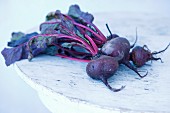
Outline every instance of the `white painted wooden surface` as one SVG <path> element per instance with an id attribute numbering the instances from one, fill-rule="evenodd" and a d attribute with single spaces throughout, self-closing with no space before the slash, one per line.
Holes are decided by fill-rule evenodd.
<path id="1" fill-rule="evenodd" d="M 140 69 L 147 69 L 149 73 L 145 78 L 141 79 L 132 71 L 122 65 L 120 67 L 114 76 L 109 79 L 110 86 L 119 88 L 123 85 L 126 85 L 125 89 L 119 92 L 115 93 L 106 88 L 102 82 L 94 80 L 87 76 L 85 69 L 87 63 L 78 62 L 51 56 L 43 55 L 39 56 L 35 58 L 30 62 L 27 60 L 23 60 L 15 63 L 15 68 L 21 78 L 37 91 L 42 101 L 51 112 L 56 113 L 122 113 L 126 112 L 131 113 L 166 112 L 170 112 L 170 57 L 170 49 L 162 54 L 158 55 L 158 57 L 161 57 L 164 63 L 157 61 L 149 62 L 143 67 Z M 138 27 L 138 40 L 137 45 L 142 45 L 147 44 L 149 48 L 153 51 L 164 49 L 170 41 L 170 18 L 166 17 L 162 17 L 158 15 L 140 14 L 128 13 L 110 13 L 106 14 L 95 14 L 95 23 L 101 30 L 106 35 L 108 35 L 107 29 L 105 27 L 105 23 L 108 23 L 112 31 L 122 36 L 127 37 L 132 44 L 134 39 L 135 33 L 135 28 Z"/>

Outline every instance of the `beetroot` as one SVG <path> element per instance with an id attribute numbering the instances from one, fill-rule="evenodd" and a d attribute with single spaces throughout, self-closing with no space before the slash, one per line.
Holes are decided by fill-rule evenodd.
<path id="1" fill-rule="evenodd" d="M 110 31 L 109 27 L 107 23 L 106 26 L 110 34 L 110 36 L 108 36 L 107 41 L 103 46 L 101 49 L 102 54 L 107 55 L 114 57 L 116 57 L 121 53 L 125 54 L 123 55 L 125 56 L 121 59 L 120 59 L 119 63 L 123 63 L 127 61 L 128 61 L 129 57 L 129 53 L 130 49 L 134 47 L 134 46 L 137 41 L 137 27 L 136 30 L 136 37 L 135 41 L 133 45 L 130 45 L 129 41 L 126 38 L 120 37 L 116 34 L 112 34 L 111 29 Z"/>
<path id="2" fill-rule="evenodd" d="M 161 62 L 162 62 L 161 58 L 157 58 L 153 56 L 155 55 L 163 52 L 170 46 L 170 42 L 165 49 L 158 52 L 151 52 L 145 44 L 143 47 L 139 46 L 137 46 L 134 48 L 130 54 L 130 58 L 134 64 L 138 67 L 140 67 L 144 65 L 144 64 L 150 60 L 152 61 L 153 60 L 161 60 Z"/>
<path id="3" fill-rule="evenodd" d="M 111 87 L 108 83 L 107 79 L 111 77 L 115 73 L 119 66 L 118 60 L 115 58 L 108 56 L 103 55 L 96 59 L 91 61 L 92 62 L 89 62 L 86 68 L 86 71 L 89 76 L 94 79 L 100 80 L 111 90 L 115 92 L 122 90 L 125 86 L 120 87 L 122 88 L 116 89 Z"/>
<path id="4" fill-rule="evenodd" d="M 120 53 L 124 55 L 122 56 L 124 57 L 120 58 L 119 62 L 118 60 L 119 64 L 123 64 L 127 66 L 127 67 L 131 69 L 135 72 L 142 78 L 146 76 L 147 75 L 147 71 L 146 74 L 142 76 L 137 70 L 129 61 L 129 57 L 130 49 L 133 48 L 137 40 L 137 29 L 136 31 L 136 38 L 135 43 L 131 46 L 129 42 L 126 38 L 120 37 L 115 37 L 109 40 L 105 43 L 101 49 L 101 54 L 102 54 L 114 57 L 118 57 Z M 109 36 L 112 37 L 112 35 Z M 110 30 L 109 31 L 111 34 Z M 107 24 L 106 26 L 108 26 Z"/>
<path id="5" fill-rule="evenodd" d="M 120 63 L 125 61 L 128 60 L 128 57 L 130 49 L 130 44 L 129 42 L 126 38 L 120 37 L 116 38 L 114 38 L 106 42 L 103 46 L 101 50 L 101 51 L 104 55 L 108 55 L 113 57 L 117 57 L 120 53 L 123 53 L 124 55 L 124 57 L 119 61 Z"/>

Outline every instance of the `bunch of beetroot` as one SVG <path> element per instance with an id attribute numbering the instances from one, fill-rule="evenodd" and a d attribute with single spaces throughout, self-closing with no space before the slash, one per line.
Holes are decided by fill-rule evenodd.
<path id="1" fill-rule="evenodd" d="M 98 56 L 100 58 L 95 59 L 88 63 L 87 68 L 86 66 L 86 71 L 89 76 L 95 79 L 101 80 L 109 89 L 115 92 L 122 90 L 125 86 L 120 87 L 122 88 L 117 89 L 113 88 L 108 84 L 107 79 L 114 75 L 120 64 L 123 64 L 132 70 L 139 75 L 140 78 L 142 78 L 146 76 L 148 72 L 146 71 L 147 72 L 143 75 L 140 74 L 136 67 L 140 67 L 144 65 L 147 61 L 152 60 L 161 60 L 161 58 L 157 58 L 152 55 L 155 55 L 165 51 L 169 46 L 170 44 L 168 44 L 168 45 L 165 49 L 158 52 L 152 52 L 152 54 L 145 44 L 143 47 L 138 46 L 134 47 L 137 40 L 137 30 L 136 33 L 136 40 L 134 44 L 132 45 L 130 45 L 129 41 L 125 38 L 124 37 L 120 37 L 116 34 L 112 34 L 107 24 L 107 27 L 110 33 L 110 36 L 108 37 L 108 41 L 103 45 Z M 133 63 L 132 65 L 130 62 L 131 60 Z M 132 49 L 131 53 L 130 50 L 130 49 Z"/>
<path id="2" fill-rule="evenodd" d="M 12 33 L 12 37 L 10 42 L 7 44 L 12 48 L 4 48 L 1 53 L 4 57 L 6 65 L 8 66 L 17 61 L 24 59 L 29 59 L 29 61 L 36 56 L 42 54 L 52 55 L 79 61 L 88 62 L 86 69 L 87 74 L 94 79 L 100 80 L 111 90 L 115 92 L 122 90 L 125 86 L 118 89 L 113 88 L 108 84 L 107 79 L 114 75 L 120 64 L 123 64 L 132 70 L 136 73 L 142 78 L 146 76 L 147 72 L 143 75 L 140 74 L 136 67 L 140 67 L 150 60 L 159 60 L 160 58 L 153 57 L 153 55 L 160 53 L 166 50 L 169 45 L 163 50 L 158 52 L 150 52 L 147 46 L 141 47 L 138 46 L 134 48 L 135 44 L 137 40 L 137 36 L 134 44 L 130 45 L 129 41 L 126 38 L 118 36 L 117 34 L 112 34 L 107 24 L 107 27 L 111 35 L 106 38 L 102 33 L 93 23 L 94 18 L 92 14 L 85 12 L 81 11 L 78 5 L 72 5 L 69 9 L 68 13 L 64 14 L 57 10 L 54 12 L 50 12 L 46 17 L 46 21 L 40 25 L 40 33 L 35 32 L 27 34 L 20 32 L 16 32 Z M 130 63 L 130 59 L 131 60 L 136 66 Z M 129 51 L 132 49 L 132 52 Z"/>

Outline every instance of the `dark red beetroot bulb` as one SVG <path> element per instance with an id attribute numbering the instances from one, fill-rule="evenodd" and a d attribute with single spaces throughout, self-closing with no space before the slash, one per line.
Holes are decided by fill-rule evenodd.
<path id="1" fill-rule="evenodd" d="M 101 49 L 101 54 L 108 55 L 108 56 L 117 57 L 118 59 L 119 64 L 123 64 L 125 65 L 136 73 L 142 78 L 146 76 L 148 72 L 146 70 L 146 74 L 145 75 L 141 75 L 137 69 L 138 68 L 136 68 L 129 62 L 130 50 L 130 49 L 134 47 L 136 42 L 137 42 L 137 28 L 136 31 L 136 37 L 135 41 L 133 45 L 130 45 L 129 41 L 125 38 L 121 37 L 112 38 L 105 43 Z M 112 37 L 112 34 L 107 24 L 106 25 L 110 33 L 110 37 Z M 122 54 L 121 56 L 119 55 Z"/>
<path id="2" fill-rule="evenodd" d="M 88 75 L 92 78 L 97 80 L 101 80 L 109 89 L 115 92 L 122 90 L 125 86 L 120 87 L 122 88 L 116 89 L 111 87 L 108 83 L 107 79 L 114 75 L 114 74 L 117 70 L 119 66 L 118 62 L 115 58 L 108 56 L 104 56 L 104 55 L 102 56 L 97 59 L 93 60 L 90 62 L 88 64 L 86 68 L 86 71 Z"/>
<path id="3" fill-rule="evenodd" d="M 106 42 L 101 49 L 102 54 L 103 54 L 114 57 L 118 57 L 120 53 L 124 55 L 119 61 L 119 63 L 123 63 L 124 61 L 128 60 L 128 57 L 130 49 L 130 45 L 129 41 L 125 38 L 121 37 L 117 37 L 119 38 L 114 38 Z"/>
<path id="4" fill-rule="evenodd" d="M 143 47 L 139 46 L 137 46 L 134 48 L 133 49 L 130 55 L 130 58 L 134 64 L 138 67 L 141 67 L 142 66 L 147 62 L 151 60 L 161 60 L 162 62 L 161 58 L 157 58 L 153 56 L 155 55 L 163 52 L 169 47 L 170 43 L 169 43 L 165 49 L 158 52 L 151 52 L 145 44 Z"/>

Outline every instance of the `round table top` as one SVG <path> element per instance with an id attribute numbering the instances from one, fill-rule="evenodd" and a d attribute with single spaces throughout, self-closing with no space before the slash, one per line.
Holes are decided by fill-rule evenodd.
<path id="1" fill-rule="evenodd" d="M 38 91 L 43 90 L 47 90 L 48 93 L 52 92 L 54 95 L 58 95 L 63 98 L 65 98 L 76 104 L 84 104 L 98 108 L 111 111 L 118 110 L 122 111 L 145 112 L 170 112 L 170 89 L 170 57 L 170 51 L 169 49 L 162 54 L 161 54 L 156 57 L 161 57 L 164 63 L 157 61 L 149 62 L 144 66 L 140 68 L 142 70 L 147 69 L 149 73 L 145 78 L 140 79 L 138 75 L 131 70 L 124 66 L 120 65 L 118 70 L 108 81 L 112 87 L 116 88 L 120 88 L 123 84 L 127 86 L 121 91 L 116 93 L 111 91 L 100 81 L 94 80 L 86 74 L 86 67 L 87 63 L 79 62 L 53 56 L 41 55 L 36 57 L 30 62 L 27 60 L 22 60 L 15 63 L 15 67 L 18 72 L 23 74 L 20 76 L 30 85 Z M 135 28 L 138 27 L 138 41 L 136 45 L 142 45 L 146 44 L 153 51 L 158 51 L 164 49 L 170 41 L 170 23 L 169 19 L 170 18 L 144 14 L 143 15 L 135 14 L 126 14 L 122 15 L 117 13 L 113 15 L 107 14 L 95 14 L 96 19 L 95 24 L 107 35 L 107 30 L 105 27 L 105 23 L 107 22 L 112 30 L 116 33 L 128 38 L 128 39 L 132 44 L 135 37 Z"/>

